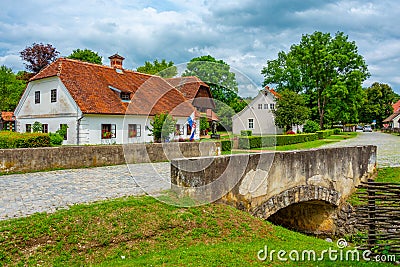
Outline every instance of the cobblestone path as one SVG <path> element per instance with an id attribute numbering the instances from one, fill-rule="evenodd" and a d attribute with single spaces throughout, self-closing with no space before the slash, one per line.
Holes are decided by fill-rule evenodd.
<path id="1" fill-rule="evenodd" d="M 369 145 L 377 145 L 377 157 L 378 167 L 400 167 L 400 136 L 396 136 L 379 132 L 361 132 L 356 138 L 348 139 L 343 141 L 330 144 L 321 147 L 339 147 L 346 146 Z"/>

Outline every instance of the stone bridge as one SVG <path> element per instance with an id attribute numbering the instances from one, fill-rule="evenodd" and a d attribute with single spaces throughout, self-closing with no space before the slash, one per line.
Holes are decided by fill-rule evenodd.
<path id="1" fill-rule="evenodd" d="M 171 160 L 171 171 L 172 189 L 180 195 L 188 196 L 199 204 L 214 202 L 222 202 L 249 212 L 255 216 L 269 220 L 277 224 L 304 232 L 325 235 L 340 235 L 347 226 L 349 218 L 346 213 L 349 207 L 346 201 L 361 182 L 373 177 L 376 173 L 376 146 L 359 146 L 351 147 L 316 149 L 299 151 L 259 153 Z"/>

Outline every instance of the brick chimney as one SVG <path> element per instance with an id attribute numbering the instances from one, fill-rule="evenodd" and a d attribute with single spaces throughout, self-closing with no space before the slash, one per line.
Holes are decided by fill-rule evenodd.
<path id="1" fill-rule="evenodd" d="M 111 59 L 110 60 L 110 66 L 114 68 L 123 69 L 122 65 L 123 61 L 125 58 L 117 54 L 115 54 L 107 58 Z"/>

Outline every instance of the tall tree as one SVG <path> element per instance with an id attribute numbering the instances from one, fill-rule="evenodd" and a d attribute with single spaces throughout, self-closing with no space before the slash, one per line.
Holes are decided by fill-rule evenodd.
<path id="1" fill-rule="evenodd" d="M 236 102 L 238 90 L 238 86 L 235 75 L 234 73 L 230 71 L 230 66 L 222 60 L 217 60 L 213 57 L 209 55 L 191 59 L 191 61 L 187 64 L 187 68 L 182 76 L 196 76 L 209 85 L 213 98 L 222 102 L 229 105 L 233 102 Z"/>
<path id="2" fill-rule="evenodd" d="M 137 72 L 161 76 L 161 77 L 166 78 L 171 78 L 177 75 L 177 68 L 172 61 L 167 62 L 165 59 L 162 59 L 160 63 L 157 59 L 152 62 L 146 61 L 145 60 L 145 65 L 137 68 Z"/>
<path id="3" fill-rule="evenodd" d="M 304 123 L 308 119 L 310 111 L 306 105 L 305 101 L 303 97 L 297 93 L 286 89 L 281 92 L 279 97 L 276 102 L 276 108 L 273 112 L 275 117 L 275 125 L 285 129 L 286 132 L 291 129 L 295 125 L 299 125 Z"/>
<path id="4" fill-rule="evenodd" d="M 362 110 L 361 121 L 367 123 L 371 123 L 375 119 L 378 127 L 382 126 L 382 121 L 393 113 L 393 109 L 392 105 L 395 101 L 396 95 L 391 87 L 387 84 L 375 82 L 369 88 L 365 89 L 365 101 Z"/>
<path id="5" fill-rule="evenodd" d="M 80 50 L 82 49 L 75 49 L 77 50 L 73 50 L 73 51 L 67 58 L 80 60 L 81 61 L 102 65 L 102 57 L 98 55 L 98 53 L 88 49 Z"/>
<path id="6" fill-rule="evenodd" d="M 358 50 L 355 42 L 351 42 L 343 32 L 337 32 L 333 38 L 329 33 L 315 32 L 309 36 L 309 34 L 303 35 L 299 44 L 292 45 L 288 53 L 280 52 L 277 59 L 267 61 L 267 65 L 262 69 L 261 73 L 265 76 L 264 85 L 271 84 L 276 84 L 278 92 L 286 88 L 296 92 L 302 92 L 308 95 L 307 98 L 309 107 L 316 112 L 311 115 L 318 118 L 321 128 L 324 126 L 325 116 L 328 112 L 332 120 L 351 120 L 350 117 L 354 115 L 354 111 L 357 109 L 362 82 L 366 80 L 370 75 L 367 69 L 367 66 L 362 56 L 358 54 Z M 341 104 L 340 112 L 332 109 L 337 103 Z"/>
<path id="7" fill-rule="evenodd" d="M 176 121 L 172 116 L 167 113 L 161 113 L 155 115 L 152 121 L 149 122 L 152 127 L 150 130 L 155 142 L 163 142 L 167 140 L 170 134 L 174 132 L 175 130 Z"/>
<path id="8" fill-rule="evenodd" d="M 3 65 L 0 68 L 0 111 L 14 111 L 15 107 L 16 107 L 23 92 L 25 87 L 25 82 L 17 79 L 15 74 L 13 73 L 11 69 Z"/>
<path id="9" fill-rule="evenodd" d="M 21 58 L 26 61 L 25 65 L 28 70 L 37 73 L 57 58 L 59 54 L 55 47 L 50 44 L 37 43 L 33 43 L 32 47 L 27 47 L 22 51 L 20 53 Z"/>

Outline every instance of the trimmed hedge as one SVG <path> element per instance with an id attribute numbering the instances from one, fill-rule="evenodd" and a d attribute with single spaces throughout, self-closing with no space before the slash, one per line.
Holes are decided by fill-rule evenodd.
<path id="1" fill-rule="evenodd" d="M 221 142 L 221 150 L 224 151 L 231 151 L 232 147 L 232 141 L 230 140 L 223 140 L 219 141 Z"/>
<path id="2" fill-rule="evenodd" d="M 323 130 L 315 132 L 318 134 L 318 139 L 324 139 L 328 137 L 333 134 L 334 134 L 334 130 L 332 129 L 328 129 L 330 130 Z"/>
<path id="3" fill-rule="evenodd" d="M 319 136 L 315 133 L 311 133 L 309 134 L 283 135 L 260 136 L 240 137 L 238 145 L 240 149 L 247 149 L 267 147 L 287 145 L 305 142 L 317 140 Z"/>
<path id="4" fill-rule="evenodd" d="M 252 136 L 252 131 L 250 130 L 241 130 L 240 135 L 243 136 Z"/>
<path id="5" fill-rule="evenodd" d="M 48 134 L 40 133 L 21 133 L 6 131 L 2 131 L 0 134 L 0 149 L 15 148 L 24 148 L 43 147 L 47 147 L 51 146 L 50 142 L 50 138 Z"/>

